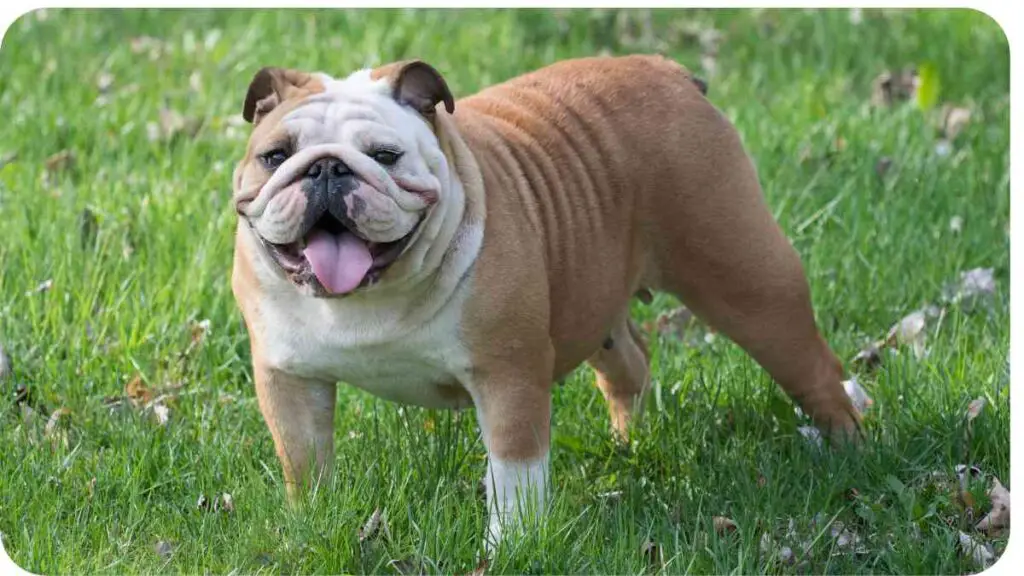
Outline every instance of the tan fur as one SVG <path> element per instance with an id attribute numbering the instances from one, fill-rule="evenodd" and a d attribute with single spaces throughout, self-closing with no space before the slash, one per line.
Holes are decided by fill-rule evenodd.
<path id="1" fill-rule="evenodd" d="M 426 115 L 455 176 L 466 192 L 465 221 L 484 222 L 484 243 L 472 269 L 461 317 L 462 340 L 472 359 L 470 373 L 452 378 L 471 395 L 478 411 L 489 454 L 503 461 L 533 461 L 548 454 L 552 383 L 587 360 L 594 367 L 616 431 L 624 435 L 649 383 L 646 346 L 628 317 L 630 296 L 660 289 L 677 295 L 698 315 L 749 352 L 824 430 L 846 437 L 856 432 L 859 418 L 841 386 L 842 367 L 815 327 L 806 278 L 798 257 L 767 209 L 753 166 L 730 122 L 706 100 L 698 83 L 679 65 L 658 56 L 569 60 L 511 80 L 456 102 L 453 116 L 441 110 Z M 249 326 L 261 404 L 290 482 L 310 474 L 309 460 L 291 456 L 303 441 L 325 459 L 327 383 L 306 382 L 314 392 L 267 393 L 276 386 L 295 392 L 303 384 L 261 369 L 261 351 L 256 332 L 281 328 Z M 246 261 L 255 256 L 237 243 L 233 288 L 249 324 L 261 290 Z M 273 118 L 292 104 L 286 102 L 271 111 L 256 129 L 252 142 L 272 140 Z M 407 62 L 377 68 L 370 77 L 393 82 Z M 238 170 L 251 170 L 252 143 Z"/>

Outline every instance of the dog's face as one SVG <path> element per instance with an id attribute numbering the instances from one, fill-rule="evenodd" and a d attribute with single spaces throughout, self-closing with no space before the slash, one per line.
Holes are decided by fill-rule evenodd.
<path id="1" fill-rule="evenodd" d="M 437 103 L 444 102 L 449 113 L 453 111 L 452 96 L 440 75 L 431 66 L 415 60 L 358 72 L 344 79 L 277 68 L 263 68 L 255 76 L 246 95 L 243 116 L 255 125 L 245 154 L 234 173 L 234 200 L 237 211 L 261 242 L 259 247 L 301 293 L 320 297 L 345 295 L 389 280 L 387 272 L 414 241 L 428 213 L 443 206 L 447 197 L 440 177 L 448 171 L 431 124 Z"/>

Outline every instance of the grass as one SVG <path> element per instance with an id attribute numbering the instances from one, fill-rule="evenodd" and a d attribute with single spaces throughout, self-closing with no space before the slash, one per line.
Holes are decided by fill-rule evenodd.
<path id="1" fill-rule="evenodd" d="M 957 531 L 972 526 L 953 489 L 955 464 L 973 464 L 1009 485 L 1009 78 L 1007 41 L 995 22 L 971 11 L 866 11 L 857 25 L 846 10 L 740 11 L 55 11 L 25 15 L 9 29 L 0 51 L 0 158 L 0 343 L 14 361 L 0 401 L 0 531 L 15 562 L 36 573 L 468 572 L 475 567 L 486 519 L 478 485 L 486 462 L 473 415 L 402 408 L 342 386 L 337 418 L 337 477 L 302 512 L 285 509 L 279 467 L 252 392 L 247 339 L 228 287 L 234 217 L 229 205 L 231 170 L 243 147 L 247 128 L 236 123 L 247 83 L 257 68 L 268 63 L 337 73 L 414 55 L 440 68 L 457 96 L 567 56 L 662 50 L 710 80 L 710 98 L 736 123 L 760 170 L 767 198 L 806 263 L 821 327 L 841 358 L 849 359 L 903 316 L 941 298 L 944 286 L 972 267 L 993 268 L 999 286 L 989 306 L 970 311 L 954 304 L 927 328 L 929 354 L 919 360 L 905 348 L 859 378 L 875 400 L 866 423 L 871 442 L 858 454 L 817 450 L 796 431 L 803 424 L 771 380 L 735 346 L 720 338 L 696 347 L 652 333 L 653 375 L 660 398 L 627 451 L 614 448 L 604 405 L 583 368 L 555 392 L 552 509 L 546 527 L 503 551 L 489 566 L 493 573 L 794 572 L 965 573 L 979 569 L 956 551 Z M 972 119 L 945 156 L 937 152 L 936 109 L 922 111 L 912 101 L 878 109 L 869 104 L 872 79 L 885 69 L 925 64 L 939 76 L 938 102 L 971 107 Z M 181 384 L 165 427 L 137 409 L 104 405 L 137 375 L 149 388 Z M 864 554 L 841 550 L 817 515 L 850 525 L 863 540 Z M 390 537 L 359 543 L 358 530 L 376 507 L 386 510 Z M 661 294 L 651 306 L 636 306 L 637 319 L 649 321 L 677 303 Z M 202 510 L 196 499 L 231 493 L 233 513 Z M 722 32 L 711 75 L 710 35 L 703 45 L 687 27 Z M 968 433 L 964 409 L 977 396 L 989 402 Z M 721 538 L 711 528 L 717 514 L 735 519 L 739 530 Z M 795 564 L 778 557 L 791 518 Z M 68 407 L 57 433 L 45 436 L 46 415 Z M 47 170 L 47 158 L 70 149 L 75 162 Z M 26 417 L 14 390 L 28 389 L 36 417 Z M 210 323 L 200 345 L 190 347 L 194 323 Z M 758 542 L 769 532 L 780 545 L 763 554 Z M 971 486 L 983 514 L 985 485 Z M 884 156 L 892 165 L 881 177 L 875 168 Z"/>

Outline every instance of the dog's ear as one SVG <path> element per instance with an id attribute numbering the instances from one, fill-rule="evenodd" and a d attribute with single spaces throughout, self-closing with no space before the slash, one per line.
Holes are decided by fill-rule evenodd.
<path id="1" fill-rule="evenodd" d="M 243 118 L 255 125 L 279 104 L 290 98 L 318 91 L 319 83 L 311 74 L 295 70 L 275 67 L 264 67 L 257 72 L 250 83 L 244 103 L 243 110 Z"/>
<path id="2" fill-rule="evenodd" d="M 372 77 L 387 79 L 393 90 L 393 97 L 401 104 L 410 106 L 424 116 L 434 115 L 437 104 L 444 102 L 445 110 L 450 114 L 454 112 L 454 99 L 443 77 L 434 67 L 420 60 L 409 60 L 395 63 L 376 69 Z"/>

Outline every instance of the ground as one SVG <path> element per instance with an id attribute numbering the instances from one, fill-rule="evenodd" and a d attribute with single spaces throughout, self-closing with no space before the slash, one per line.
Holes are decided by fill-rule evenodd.
<path id="1" fill-rule="evenodd" d="M 865 421 L 868 440 L 860 451 L 820 449 L 798 431 L 805 423 L 766 375 L 734 345 L 696 328 L 679 338 L 664 314 L 679 305 L 663 294 L 635 311 L 651 340 L 655 401 L 628 448 L 617 448 L 608 431 L 605 407 L 584 368 L 555 391 L 552 510 L 546 527 L 505 550 L 489 564 L 491 573 L 802 572 L 965 573 L 981 569 L 957 544 L 960 530 L 999 551 L 1006 537 L 982 535 L 973 525 L 991 506 L 986 493 L 992 476 L 1009 486 L 1009 59 L 1006 39 L 993 20 L 971 11 L 324 11 L 50 11 L 27 14 L 9 29 L 0 51 L 0 103 L 0 345 L 11 362 L 0 386 L 0 534 L 16 563 L 34 572 L 468 572 L 476 568 L 486 516 L 479 486 L 486 462 L 473 415 L 401 408 L 343 386 L 337 412 L 337 478 L 302 511 L 286 510 L 279 467 L 254 399 L 246 335 L 229 289 L 234 214 L 229 206 L 231 173 L 249 128 L 239 120 L 245 88 L 258 67 L 271 64 L 336 73 L 415 55 L 438 67 L 457 96 L 564 57 L 663 51 L 708 80 L 710 99 L 734 121 L 756 162 L 770 205 L 805 262 L 822 331 L 873 400 Z M 872 369 L 850 360 L 906 315 L 930 307 Z M 980 268 L 994 274 L 978 298 L 957 299 L 961 273 Z M 893 72 L 893 101 L 872 103 L 873 81 L 886 70 Z M 983 474 L 958 495 L 955 466 L 975 465 Z M 917 66 L 919 87 L 903 100 L 901 70 Z M 738 528 L 717 535 L 713 517 L 729 517 Z M 359 532 L 376 508 L 385 514 L 377 529 Z M 980 397 L 986 404 L 972 421 L 967 406 Z"/>

